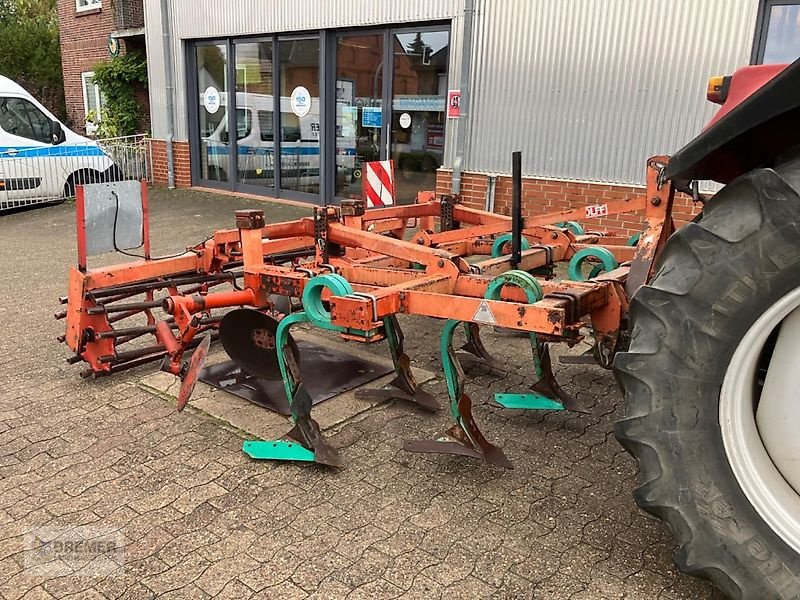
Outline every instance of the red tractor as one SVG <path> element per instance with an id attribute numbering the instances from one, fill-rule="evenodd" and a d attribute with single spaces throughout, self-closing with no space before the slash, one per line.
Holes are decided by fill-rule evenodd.
<path id="1" fill-rule="evenodd" d="M 713 180 L 727 185 L 706 202 L 698 218 L 672 235 L 660 255 L 652 279 L 633 296 L 630 311 L 631 340 L 628 352 L 617 354 L 614 367 L 626 399 L 626 416 L 616 427 L 616 437 L 639 462 L 642 485 L 634 492 L 638 505 L 667 523 L 681 545 L 674 559 L 682 571 L 710 579 L 730 597 L 747 599 L 800 598 L 800 60 L 790 65 L 749 66 L 728 77 L 711 79 L 708 98 L 723 106 L 703 133 L 672 157 L 662 177 L 682 189 L 697 192 L 696 180 Z"/>

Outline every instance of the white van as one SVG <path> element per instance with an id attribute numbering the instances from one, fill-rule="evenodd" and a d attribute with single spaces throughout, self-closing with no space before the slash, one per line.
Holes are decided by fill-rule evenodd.
<path id="1" fill-rule="evenodd" d="M 239 176 L 250 180 L 260 177 L 271 177 L 274 169 L 274 153 L 273 96 L 253 93 L 237 92 L 236 97 L 237 108 L 236 117 Z M 319 184 L 320 137 L 319 99 L 313 97 L 309 113 L 301 118 L 292 112 L 290 98 L 283 95 L 280 99 L 281 109 L 281 131 L 280 142 L 282 158 L 281 167 L 281 177 L 296 182 L 301 185 Z M 229 140 L 227 119 L 223 118 L 213 132 L 204 140 L 207 144 L 207 159 L 210 170 L 225 174 L 228 170 Z M 347 140 L 339 139 L 339 152 L 347 155 L 352 164 L 355 153 L 355 138 Z M 224 107 L 226 98 L 224 94 L 222 103 Z M 226 180 L 224 175 L 219 179 Z"/>
<path id="2" fill-rule="evenodd" d="M 119 178 L 118 169 L 114 163 L 96 143 L 69 130 L 32 96 L 12 80 L 0 75 L 0 211 L 23 206 L 56 200 L 74 195 L 75 183 L 113 180 Z"/>

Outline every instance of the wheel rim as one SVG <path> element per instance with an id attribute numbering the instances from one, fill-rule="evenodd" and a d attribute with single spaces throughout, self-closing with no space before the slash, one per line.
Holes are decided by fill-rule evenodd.
<path id="1" fill-rule="evenodd" d="M 797 358 L 800 353 L 800 287 L 774 304 L 752 325 L 739 344 L 730 362 L 721 388 L 719 419 L 723 443 L 729 464 L 740 487 L 759 515 L 783 541 L 800 554 L 800 436 L 796 435 L 800 419 L 800 371 L 797 367 Z M 775 341 L 775 350 L 769 353 L 767 346 L 772 337 Z M 759 375 L 763 375 L 763 386 L 759 382 Z"/>

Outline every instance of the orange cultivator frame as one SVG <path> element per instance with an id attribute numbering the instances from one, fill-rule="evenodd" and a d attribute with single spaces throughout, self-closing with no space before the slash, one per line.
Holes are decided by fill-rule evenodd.
<path id="1" fill-rule="evenodd" d="M 464 349 L 489 361 L 479 337 L 479 324 L 525 332 L 531 336 L 534 364 L 534 394 L 518 395 L 510 400 L 533 408 L 581 409 L 554 381 L 545 342 L 578 342 L 587 330 L 594 339 L 594 359 L 607 368 L 623 340 L 629 296 L 650 278 L 657 254 L 674 227 L 671 216 L 674 188 L 661 180 L 667 157 L 648 160 L 646 195 L 626 200 L 523 219 L 466 208 L 455 198 L 421 191 L 415 204 L 366 211 L 362 200 L 315 208 L 312 216 L 289 222 L 266 225 L 262 210 L 237 211 L 235 229 L 221 230 L 178 257 L 137 261 L 98 269 L 85 269 L 85 263 L 70 271 L 66 311 L 56 316 L 66 318 L 65 342 L 75 354 L 71 361 L 89 363 L 85 376 L 105 375 L 153 360 L 163 360 L 162 368 L 184 379 L 178 405 L 188 400 L 209 341 L 219 328 L 219 309 L 247 306 L 281 322 L 271 330 L 295 425 L 287 441 L 271 442 L 275 450 L 264 456 L 250 444 L 251 456 L 311 460 L 336 465 L 341 461 L 320 435 L 289 344 L 289 327 L 302 320 L 339 333 L 343 338 L 365 342 L 388 340 L 397 376 L 390 389 L 376 391 L 380 396 L 409 399 L 432 409 L 439 404 L 414 383 L 396 315 L 408 314 L 447 319 L 442 339 L 442 353 L 455 425 L 440 441 L 409 443 L 409 450 L 461 453 L 510 466 L 500 450 L 486 441 L 475 424 L 452 343 L 453 329 L 463 322 L 468 340 Z M 612 232 L 585 233 L 563 222 L 643 210 L 647 224 L 636 245 L 627 245 L 627 238 Z M 574 280 L 554 281 L 553 271 L 557 264 L 567 262 Z M 302 299 L 302 312 L 294 315 L 286 298 Z M 198 357 L 189 364 L 183 356 L 203 341 Z M 580 269 L 584 262 L 594 268 L 588 281 Z M 121 327 L 121 322 L 139 316 L 139 325 Z M 142 337 L 151 335 L 155 344 L 142 344 Z M 223 292 L 212 289 L 225 283 L 231 288 Z"/>

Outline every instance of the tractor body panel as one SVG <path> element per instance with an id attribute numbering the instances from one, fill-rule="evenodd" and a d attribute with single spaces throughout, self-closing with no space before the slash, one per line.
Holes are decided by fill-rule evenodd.
<path id="1" fill-rule="evenodd" d="M 736 72 L 732 79 L 727 100 L 703 132 L 672 157 L 666 172 L 666 178 L 680 182 L 695 180 L 712 180 L 725 183 L 750 170 L 770 164 L 774 158 L 798 143 L 800 136 L 800 59 L 789 65 L 762 65 L 746 67 Z"/>

